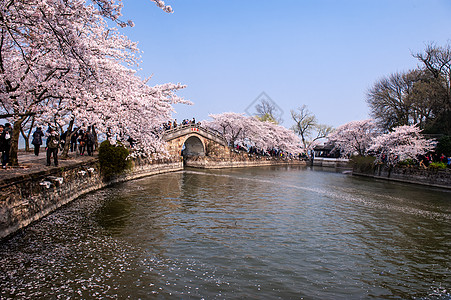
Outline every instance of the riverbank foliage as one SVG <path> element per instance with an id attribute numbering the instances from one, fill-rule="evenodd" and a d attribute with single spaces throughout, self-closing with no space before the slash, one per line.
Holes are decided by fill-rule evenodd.
<path id="1" fill-rule="evenodd" d="M 442 137 L 438 139 L 438 143 L 436 148 L 435 151 L 438 155 L 443 154 L 448 157 L 451 157 L 451 136 L 442 136 Z"/>
<path id="2" fill-rule="evenodd" d="M 408 159 L 400 161 L 393 165 L 391 164 L 383 163 L 377 160 L 377 158 L 373 156 L 354 156 L 350 159 L 350 163 L 352 166 L 353 170 L 362 173 L 367 173 L 373 171 L 377 165 L 384 165 L 388 167 L 409 168 L 427 170 L 444 170 L 448 167 L 446 163 L 442 162 L 432 162 L 427 165 L 420 165 L 420 161 L 413 159 Z"/>
<path id="3" fill-rule="evenodd" d="M 371 156 L 362 156 L 358 155 L 360 156 L 353 156 L 350 160 L 351 166 L 352 164 L 353 170 L 360 172 L 369 172 L 373 170 L 375 164 L 376 158 Z"/>
<path id="4" fill-rule="evenodd" d="M 110 179 L 114 176 L 122 174 L 126 170 L 131 168 L 131 162 L 127 159 L 129 152 L 122 144 L 118 143 L 116 145 L 112 145 L 109 141 L 105 141 L 100 144 L 99 150 L 99 159 L 101 172 L 105 179 Z"/>
<path id="5" fill-rule="evenodd" d="M 439 170 L 443 170 L 447 168 L 447 165 L 445 163 L 441 162 L 431 162 L 428 167 L 430 169 Z"/>

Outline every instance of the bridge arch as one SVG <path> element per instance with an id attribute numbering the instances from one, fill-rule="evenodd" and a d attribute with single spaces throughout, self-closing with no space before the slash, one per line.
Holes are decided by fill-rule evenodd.
<path id="1" fill-rule="evenodd" d="M 184 140 L 183 145 L 184 145 L 182 153 L 183 156 L 205 156 L 206 152 L 206 148 L 203 141 L 200 137 L 195 134 L 190 134 L 192 135 L 188 135 L 186 139 Z"/>
<path id="2" fill-rule="evenodd" d="M 227 156 L 228 150 L 228 146 L 227 142 L 222 135 L 203 127 L 198 124 L 188 124 L 164 131 L 162 135 L 163 140 L 166 141 L 168 152 L 173 156 L 179 156 L 185 154 L 184 156 Z"/>

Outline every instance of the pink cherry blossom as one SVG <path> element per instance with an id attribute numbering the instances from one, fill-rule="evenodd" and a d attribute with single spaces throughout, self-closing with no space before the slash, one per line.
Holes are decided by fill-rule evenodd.
<path id="1" fill-rule="evenodd" d="M 139 59 L 137 45 L 119 32 L 115 27 L 108 26 L 107 19 L 112 20 L 118 24 L 134 25 L 132 21 L 126 22 L 120 21 L 122 5 L 120 0 L 29 0 L 25 1 L 1 1 L 0 6 L 1 17 L 0 70 L 0 114 L 9 116 L 18 131 L 27 116 L 33 115 L 39 125 L 55 124 L 62 128 L 72 121 L 79 127 L 95 124 L 100 132 L 108 133 L 110 138 L 120 140 L 131 137 L 136 141 L 137 147 L 146 152 L 165 152 L 165 147 L 157 132 L 159 125 L 171 117 L 174 103 L 189 103 L 175 93 L 185 85 L 169 83 L 153 86 L 147 84 L 148 80 L 144 80 L 136 75 Z M 173 10 L 162 1 L 151 0 L 166 12 Z M 15 141 L 17 147 L 18 132 Z"/>
<path id="2" fill-rule="evenodd" d="M 419 155 L 423 155 L 432 150 L 435 146 L 435 141 L 426 139 L 420 134 L 421 130 L 415 125 L 405 125 L 401 126 L 395 127 L 392 132 L 380 135 L 374 138 L 369 151 L 374 152 L 379 160 L 382 160 L 382 156 L 389 164 L 393 164 L 397 161 L 401 161 L 407 159 L 417 159 Z"/>
<path id="3" fill-rule="evenodd" d="M 217 131 L 225 137 L 230 146 L 233 146 L 237 144 L 244 144 L 265 150 L 274 148 L 294 154 L 298 154 L 300 151 L 301 140 L 296 136 L 294 132 L 282 126 L 269 122 L 263 122 L 254 117 L 245 116 L 244 114 L 229 112 L 209 115 L 214 120 L 201 122 L 209 128 Z"/>
<path id="4" fill-rule="evenodd" d="M 329 135 L 328 138 L 330 142 L 334 143 L 336 149 L 340 150 L 341 156 L 350 156 L 354 154 L 365 155 L 372 144 L 372 139 L 380 132 L 376 125 L 373 119 L 369 119 L 367 120 L 351 121 L 337 128 L 336 131 Z"/>

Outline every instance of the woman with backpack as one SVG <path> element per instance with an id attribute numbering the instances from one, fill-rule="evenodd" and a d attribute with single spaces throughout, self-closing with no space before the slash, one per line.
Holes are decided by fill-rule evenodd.
<path id="1" fill-rule="evenodd" d="M 46 141 L 47 149 L 47 166 L 50 166 L 50 159 L 53 154 L 54 161 L 54 165 L 58 167 L 58 160 L 57 156 L 59 144 L 59 136 L 57 132 L 52 128 L 50 128 L 49 131 L 49 135 L 47 138 L 47 143 Z"/>

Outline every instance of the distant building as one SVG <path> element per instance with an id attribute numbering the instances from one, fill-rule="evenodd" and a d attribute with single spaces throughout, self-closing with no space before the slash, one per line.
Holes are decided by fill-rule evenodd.
<path id="1" fill-rule="evenodd" d="M 340 156 L 340 151 L 336 149 L 334 149 L 334 144 L 325 144 L 321 145 L 317 145 L 314 149 L 315 157 L 336 158 L 339 158 Z"/>

